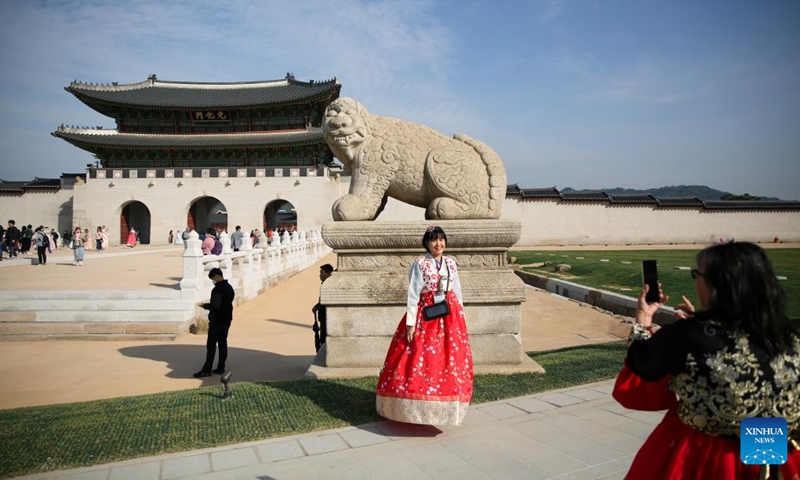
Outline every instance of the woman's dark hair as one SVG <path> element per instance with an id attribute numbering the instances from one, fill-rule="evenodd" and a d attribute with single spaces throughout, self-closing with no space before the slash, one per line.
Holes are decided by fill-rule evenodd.
<path id="1" fill-rule="evenodd" d="M 428 242 L 431 240 L 438 239 L 440 238 L 447 241 L 447 235 L 441 227 L 437 226 L 429 226 L 422 238 L 422 245 L 430 254 L 428 247 Z"/>
<path id="2" fill-rule="evenodd" d="M 776 276 L 771 263 L 764 250 L 756 245 L 748 242 L 731 242 L 708 247 L 697 254 L 697 263 L 703 270 L 703 276 L 712 294 L 708 314 L 723 321 L 734 329 L 744 331 L 753 342 L 764 347 L 771 355 L 788 350 L 799 333 L 787 316 L 785 308 L 786 302 L 785 293 Z"/>

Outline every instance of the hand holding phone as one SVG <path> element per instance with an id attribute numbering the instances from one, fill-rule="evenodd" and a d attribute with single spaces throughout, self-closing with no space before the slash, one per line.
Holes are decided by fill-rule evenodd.
<path id="1" fill-rule="evenodd" d="M 660 299 L 657 266 L 657 261 L 654 259 L 642 260 L 642 268 L 643 284 L 649 286 L 645 299 L 647 303 L 657 303 Z"/>

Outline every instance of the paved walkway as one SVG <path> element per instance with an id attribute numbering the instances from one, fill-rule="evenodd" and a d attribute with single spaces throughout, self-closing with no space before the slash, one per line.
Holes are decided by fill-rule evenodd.
<path id="1" fill-rule="evenodd" d="M 560 392 L 551 392 L 476 406 L 470 410 L 465 425 L 453 429 L 413 426 L 388 421 L 296 436 L 34 476 L 29 478 L 99 479 L 244 478 L 549 478 L 564 474 L 568 478 L 622 478 L 634 453 L 661 415 L 624 411 L 609 397 L 609 381 Z M 173 342 L 113 342 L 57 341 L 0 343 L 0 377 L 6 380 L 0 394 L 0 408 L 62 403 L 218 385 L 218 377 L 197 380 L 190 376 L 203 363 L 205 336 L 187 335 Z M 314 356 L 310 308 L 316 301 L 319 289 L 318 268 L 311 267 L 236 309 L 231 333 L 228 366 L 237 381 L 301 378 Z M 131 288 L 128 282 L 141 282 L 143 288 L 174 288 L 180 278 L 179 249 L 166 246 L 88 253 L 84 268 L 71 266 L 69 252 L 54 254 L 46 267 L 31 266 L 29 260 L 3 261 L 0 288 L 67 289 L 78 277 L 83 288 Z M 616 340 L 627 335 L 628 329 L 620 320 L 561 297 L 530 288 L 522 308 L 522 333 L 525 352 Z M 317 264 L 336 262 L 332 253 Z"/>

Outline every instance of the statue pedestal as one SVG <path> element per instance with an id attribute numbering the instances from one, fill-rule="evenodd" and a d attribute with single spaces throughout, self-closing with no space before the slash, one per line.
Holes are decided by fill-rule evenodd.
<path id="1" fill-rule="evenodd" d="M 306 378 L 340 378 L 378 375 L 393 335 L 406 309 L 408 274 L 411 264 L 425 252 L 420 243 L 427 224 L 436 224 L 444 229 L 448 237 L 445 255 L 453 257 L 458 265 L 475 373 L 500 373 L 541 372 L 545 371 L 522 351 L 520 302 L 525 301 L 525 285 L 506 265 L 506 251 L 519 240 L 521 229 L 520 222 L 497 220 L 451 220 L 418 222 L 331 222 L 323 226 L 322 235 L 326 244 L 333 248 L 338 257 L 337 271 L 321 286 L 321 301 L 327 308 L 327 341 L 306 374 Z"/>

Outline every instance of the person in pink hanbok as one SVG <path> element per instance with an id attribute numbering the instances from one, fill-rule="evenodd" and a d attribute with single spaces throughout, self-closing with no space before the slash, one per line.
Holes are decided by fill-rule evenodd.
<path id="1" fill-rule="evenodd" d="M 378 381 L 376 407 L 378 413 L 385 418 L 402 422 L 430 425 L 460 425 L 465 416 L 473 393 L 473 362 L 463 307 L 461 289 L 456 262 L 450 257 L 444 256 L 447 238 L 443 228 L 428 227 L 421 241 L 428 253 L 414 262 L 410 267 L 407 310 L 393 337 Z M 424 313 L 425 307 L 445 302 L 449 310 L 442 317 L 428 319 Z"/>
<path id="2" fill-rule="evenodd" d="M 127 246 L 132 248 L 136 246 L 137 243 L 136 238 L 136 232 L 132 226 L 129 231 L 128 237 L 126 242 Z"/>

